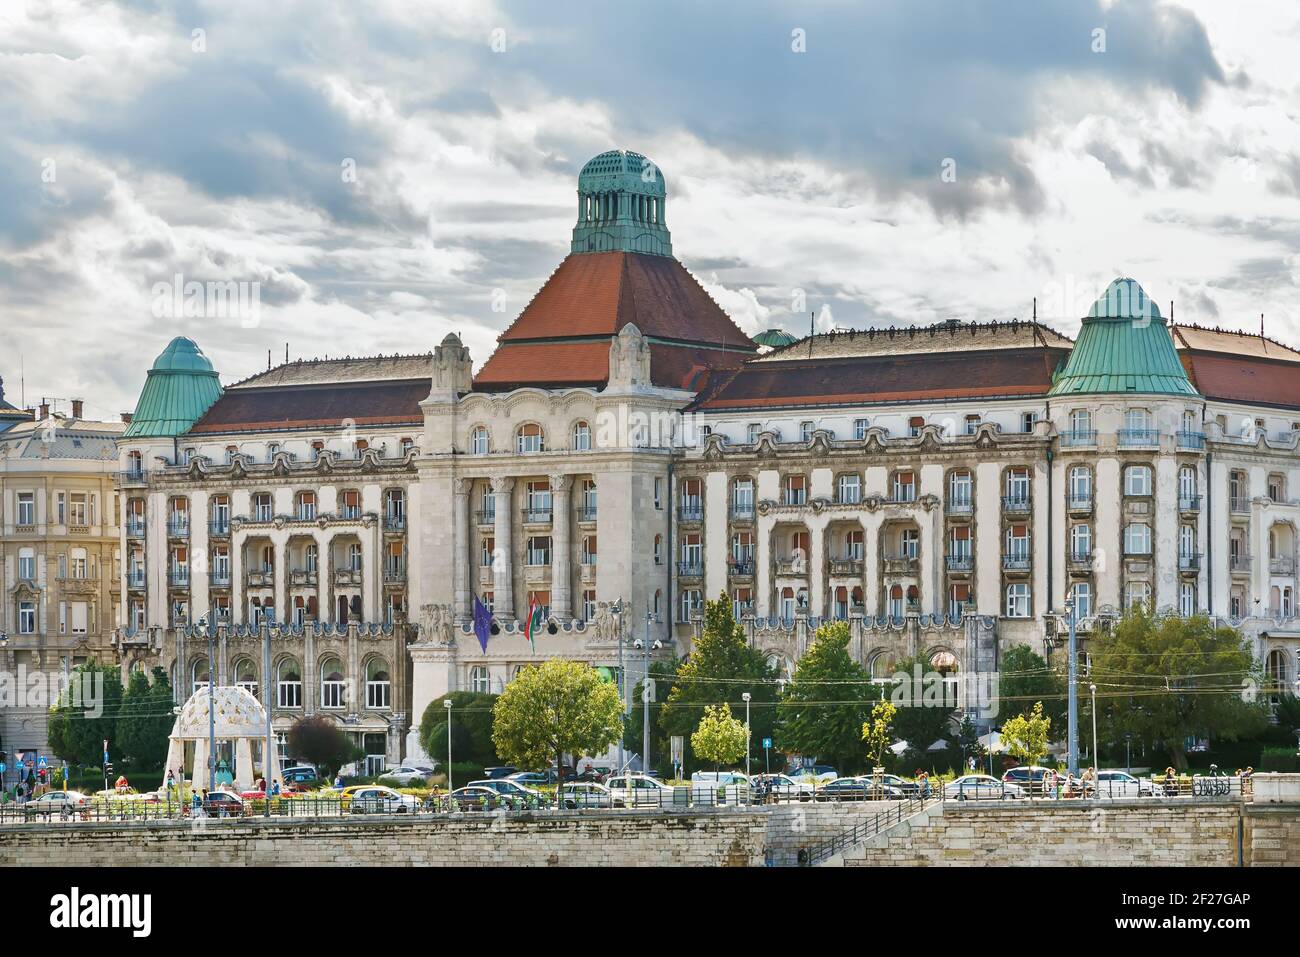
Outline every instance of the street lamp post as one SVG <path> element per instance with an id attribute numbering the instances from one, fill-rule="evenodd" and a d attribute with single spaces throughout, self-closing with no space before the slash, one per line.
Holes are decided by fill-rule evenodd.
<path id="1" fill-rule="evenodd" d="M 746 755 L 746 777 L 750 777 L 750 708 L 751 694 L 748 692 L 743 692 L 742 697 L 745 704 Z"/>
<path id="2" fill-rule="evenodd" d="M 446 712 L 447 722 L 447 783 L 448 795 L 450 795 L 453 789 L 452 772 L 452 731 L 451 727 L 453 702 L 449 697 L 443 701 Z"/>
<path id="3" fill-rule="evenodd" d="M 1067 770 L 1072 775 L 1078 775 L 1078 752 L 1079 748 L 1077 684 L 1077 636 L 1074 599 L 1070 595 L 1065 602 L 1068 626 L 1068 739 Z"/>
<path id="4" fill-rule="evenodd" d="M 1131 774 L 1131 748 L 1132 732 L 1125 732 L 1126 756 L 1126 773 Z"/>
<path id="5" fill-rule="evenodd" d="M 649 661 L 650 651 L 662 649 L 662 642 L 656 639 L 651 643 L 650 634 L 650 624 L 656 620 L 652 610 L 648 610 L 646 615 L 645 636 L 644 641 L 639 640 L 634 643 L 634 647 L 643 651 L 642 692 L 643 715 L 642 772 L 648 775 L 651 769 L 650 764 L 651 749 L 649 723 L 649 707 L 651 699 L 651 686 L 649 674 Z"/>
<path id="6" fill-rule="evenodd" d="M 208 648 L 208 676 L 209 720 L 208 779 L 209 783 L 208 792 L 215 792 L 215 770 L 216 766 L 215 749 L 215 634 L 207 615 L 203 615 L 196 624 L 202 627 L 206 633 Z"/>
<path id="7" fill-rule="evenodd" d="M 1097 687 L 1094 683 L 1090 683 L 1090 687 L 1092 710 L 1093 754 L 1094 783 L 1095 797 L 1100 800 L 1100 781 L 1099 777 L 1100 767 L 1100 757 L 1098 748 L 1096 694 Z"/>
<path id="8" fill-rule="evenodd" d="M 616 626 L 618 649 L 618 685 L 622 709 L 622 715 L 625 719 L 629 709 L 628 704 L 623 646 L 622 617 L 622 600 L 618 599 L 610 607 L 610 611 L 617 619 Z M 625 751 L 625 721 L 621 721 L 618 749 L 618 772 L 624 771 L 626 766 Z"/>

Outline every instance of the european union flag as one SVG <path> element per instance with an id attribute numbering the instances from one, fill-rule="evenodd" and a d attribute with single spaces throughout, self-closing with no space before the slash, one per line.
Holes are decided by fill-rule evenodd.
<path id="1" fill-rule="evenodd" d="M 486 653 L 493 617 L 491 612 L 478 596 L 475 596 L 473 609 L 474 631 L 478 639 L 483 652 Z"/>

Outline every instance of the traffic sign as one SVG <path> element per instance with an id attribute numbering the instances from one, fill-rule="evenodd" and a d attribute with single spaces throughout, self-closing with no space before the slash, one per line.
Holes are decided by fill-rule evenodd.
<path id="1" fill-rule="evenodd" d="M 772 740 L 769 736 L 762 739 L 762 747 L 766 750 L 772 748 Z"/>
<path id="2" fill-rule="evenodd" d="M 38 760 L 37 766 L 40 768 L 44 768 L 48 766 L 47 758 L 43 755 L 41 755 Z"/>

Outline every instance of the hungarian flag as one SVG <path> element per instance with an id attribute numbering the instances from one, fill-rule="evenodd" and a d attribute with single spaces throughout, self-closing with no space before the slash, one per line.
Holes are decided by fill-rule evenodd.
<path id="1" fill-rule="evenodd" d="M 529 597 L 528 614 L 525 624 L 525 636 L 529 642 L 532 650 L 535 654 L 535 639 L 543 624 L 543 608 L 537 601 L 535 593 L 530 593 Z"/>

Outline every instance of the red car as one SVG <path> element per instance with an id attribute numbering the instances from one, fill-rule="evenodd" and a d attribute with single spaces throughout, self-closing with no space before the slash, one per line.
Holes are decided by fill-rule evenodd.
<path id="1" fill-rule="evenodd" d="M 205 816 L 222 818 L 244 816 L 247 812 L 247 806 L 240 796 L 231 791 L 219 791 L 208 792 L 203 798 L 201 804 Z M 193 813 L 193 804 L 188 802 L 184 807 L 184 814 L 189 815 Z"/>

